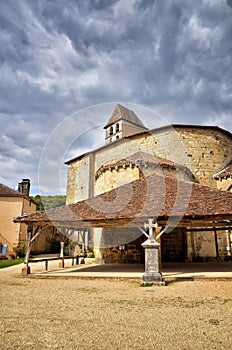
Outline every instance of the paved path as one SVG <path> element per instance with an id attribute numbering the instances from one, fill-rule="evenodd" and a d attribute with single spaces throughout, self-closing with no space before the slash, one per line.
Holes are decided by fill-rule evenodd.
<path id="1" fill-rule="evenodd" d="M 49 261 L 48 266 L 48 271 L 45 271 L 45 262 L 39 262 L 30 264 L 31 270 L 31 277 L 65 277 L 70 278 L 72 277 L 81 278 L 134 278 L 141 279 L 144 271 L 144 266 L 137 264 L 108 264 L 100 265 L 91 263 L 92 261 L 87 259 L 87 263 L 84 265 L 80 265 L 72 266 L 71 260 L 65 261 L 65 268 L 59 268 L 59 261 Z M 162 268 L 162 273 L 165 280 L 180 279 L 214 278 L 227 279 L 232 279 L 232 262 L 208 262 L 206 263 L 195 263 L 179 264 L 181 263 L 164 264 Z M 24 264 L 18 265 L 3 269 L 0 270 L 0 274 L 21 274 L 21 271 Z"/>

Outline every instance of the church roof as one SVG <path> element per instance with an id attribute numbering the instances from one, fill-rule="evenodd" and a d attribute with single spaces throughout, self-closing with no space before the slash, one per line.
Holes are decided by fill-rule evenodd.
<path id="1" fill-rule="evenodd" d="M 21 197 L 25 196 L 23 194 L 12 189 L 0 183 L 0 196 L 3 197 Z"/>
<path id="2" fill-rule="evenodd" d="M 192 125 L 188 124 L 170 124 L 172 125 L 167 125 L 152 129 L 143 131 L 129 136 L 124 136 L 126 137 L 105 144 L 89 151 L 79 155 L 73 158 L 66 161 L 65 164 L 67 165 L 73 162 L 74 161 L 78 160 L 89 154 L 98 152 L 98 151 L 112 147 L 114 147 L 115 143 L 120 143 L 127 142 L 127 140 L 132 140 L 137 137 L 142 137 L 148 135 L 154 135 L 164 131 L 165 130 L 169 131 L 170 130 L 175 130 L 188 129 L 205 130 L 207 129 L 222 133 L 226 135 L 232 139 L 232 134 L 228 131 L 217 126 Z"/>
<path id="3" fill-rule="evenodd" d="M 228 177 L 232 176 L 232 158 L 229 163 L 228 163 L 217 173 L 213 176 L 216 180 L 224 178 L 228 178 Z"/>
<path id="4" fill-rule="evenodd" d="M 110 227 L 127 225 L 134 226 L 141 224 L 148 218 L 157 218 L 159 222 L 167 222 L 168 218 L 179 218 L 184 224 L 189 226 L 195 220 L 200 224 L 204 221 L 210 222 L 213 226 L 226 220 L 228 226 L 232 221 L 232 193 L 185 181 L 178 180 L 168 177 L 163 177 L 156 175 L 151 175 L 120 187 L 115 190 L 110 191 L 93 198 L 74 204 L 51 209 L 45 212 L 39 212 L 27 216 L 16 218 L 15 222 L 35 223 L 56 225 L 59 227 Z"/>
<path id="5" fill-rule="evenodd" d="M 96 172 L 96 174 L 95 178 L 98 178 L 101 174 L 107 170 L 114 168 L 118 168 L 127 166 L 131 165 L 135 165 L 139 168 L 150 166 L 154 166 L 173 169 L 181 169 L 189 173 L 193 176 L 191 172 L 185 165 L 171 161 L 161 157 L 140 151 L 139 151 L 130 156 L 127 157 L 119 160 L 119 161 L 102 165 Z"/>
<path id="6" fill-rule="evenodd" d="M 130 123 L 140 127 L 146 130 L 148 130 L 147 129 L 135 113 L 131 110 L 119 104 L 117 104 L 112 114 L 112 115 L 106 124 L 104 128 L 106 128 L 114 124 L 120 120 L 124 120 L 129 122 Z"/>

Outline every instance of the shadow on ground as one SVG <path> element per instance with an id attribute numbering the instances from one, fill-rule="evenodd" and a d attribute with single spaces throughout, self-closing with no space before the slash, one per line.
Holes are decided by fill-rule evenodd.
<path id="1" fill-rule="evenodd" d="M 164 273 L 173 273 L 178 272 L 179 274 L 184 273 L 188 273 L 211 272 L 232 272 L 232 263 L 228 262 L 208 262 L 204 263 L 165 263 L 160 270 Z M 77 273 L 86 272 L 116 272 L 136 272 L 140 273 L 144 272 L 144 264 L 103 264 L 99 265 L 93 265 L 95 266 L 87 265 L 79 265 L 77 269 L 72 270 L 72 273 L 79 272 Z"/>

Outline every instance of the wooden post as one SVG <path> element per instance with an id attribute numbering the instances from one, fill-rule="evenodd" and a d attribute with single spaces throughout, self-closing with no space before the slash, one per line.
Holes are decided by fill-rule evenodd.
<path id="1" fill-rule="evenodd" d="M 60 244 L 61 244 L 60 249 L 60 253 L 61 263 L 61 267 L 64 268 L 64 242 L 61 241 Z"/>
<path id="2" fill-rule="evenodd" d="M 25 276 L 29 274 L 30 274 L 30 266 L 28 265 L 29 261 L 30 251 L 31 237 L 32 233 L 31 230 L 32 229 L 28 230 L 27 234 L 26 249 L 24 262 L 25 266 L 22 269 L 22 275 Z"/>
<path id="3" fill-rule="evenodd" d="M 227 230 L 229 231 L 226 231 L 226 238 L 227 246 L 226 248 L 227 252 L 227 256 L 231 256 L 231 236 L 230 238 L 231 234 L 231 230 Z"/>
<path id="4" fill-rule="evenodd" d="M 62 268 L 66 267 L 65 266 L 64 261 L 64 257 L 62 257 Z"/>
<path id="5" fill-rule="evenodd" d="M 216 258 L 219 259 L 219 251 L 217 237 L 217 231 L 215 227 L 214 228 L 214 234 L 215 244 Z"/>

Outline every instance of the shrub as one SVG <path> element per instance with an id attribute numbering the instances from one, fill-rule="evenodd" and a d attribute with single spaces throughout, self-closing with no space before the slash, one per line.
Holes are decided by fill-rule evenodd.
<path id="1" fill-rule="evenodd" d="M 94 252 L 91 250 L 87 250 L 87 258 L 94 258 L 95 256 L 94 257 Z"/>
<path id="2" fill-rule="evenodd" d="M 16 257 L 14 253 L 10 253 L 12 254 L 9 254 L 9 258 L 13 260 L 13 259 L 17 258 Z"/>
<path id="3" fill-rule="evenodd" d="M 14 249 L 14 250 L 16 257 L 22 258 L 25 257 L 25 244 L 22 243 L 20 244 L 15 248 Z"/>

